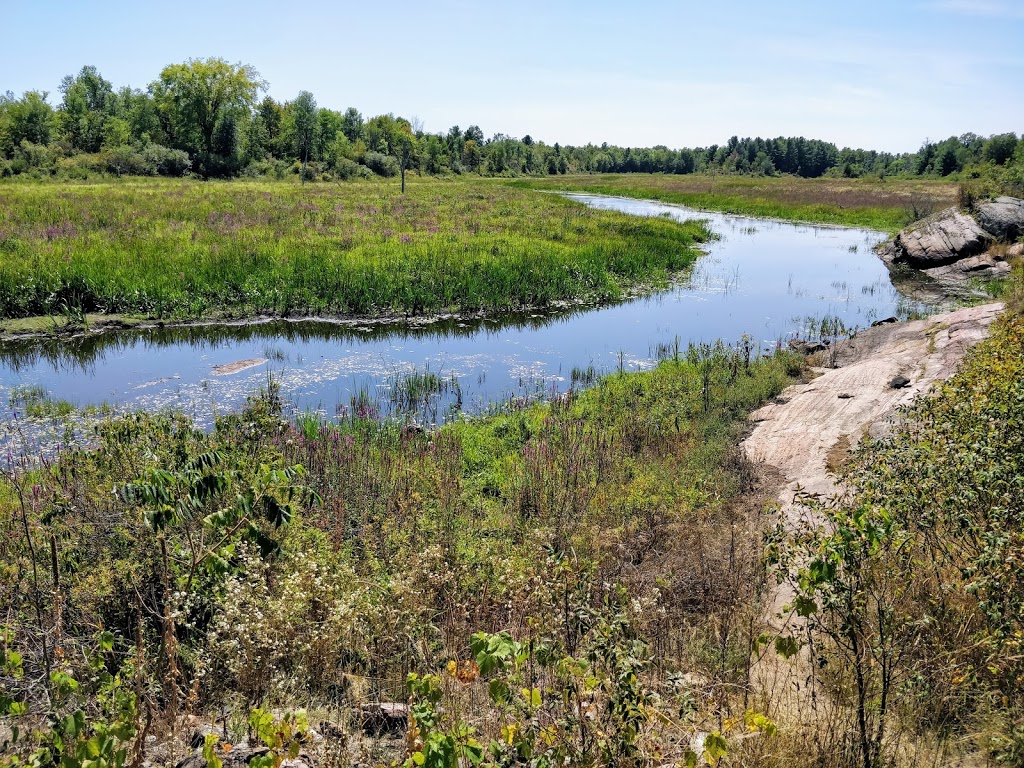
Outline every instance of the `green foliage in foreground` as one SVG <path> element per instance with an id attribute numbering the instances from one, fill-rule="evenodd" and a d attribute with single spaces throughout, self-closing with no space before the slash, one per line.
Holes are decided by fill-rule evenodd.
<path id="1" fill-rule="evenodd" d="M 720 176 L 631 175 L 584 176 L 509 182 L 514 187 L 589 192 L 631 198 L 651 199 L 710 211 L 804 222 L 869 228 L 894 233 L 921 216 L 956 202 L 956 186 L 947 182 L 825 178 L 821 179 L 775 178 L 751 178 Z"/>
<path id="2" fill-rule="evenodd" d="M 934 396 L 916 401 L 891 436 L 862 445 L 844 475 L 853 492 L 847 500 L 808 499 L 827 524 L 788 544 L 783 533 L 776 554 L 795 591 L 794 611 L 806 619 L 823 680 L 849 705 L 863 766 L 890 764 L 900 733 L 930 734 L 940 744 L 960 742 L 988 754 L 1000 764 L 1019 765 L 1024 761 L 1024 442 L 1024 320 L 1005 315 L 990 338 L 973 349 L 958 372 Z"/>
<path id="3" fill-rule="evenodd" d="M 710 236 L 703 226 L 589 210 L 574 202 L 488 183 L 416 182 L 405 197 L 384 184 L 308 185 L 233 182 L 153 181 L 88 185 L 9 185 L 0 187 L 0 317 L 92 312 L 143 314 L 156 317 L 197 317 L 214 313 L 296 315 L 325 313 L 359 315 L 428 313 L 448 310 L 495 311 L 548 305 L 557 301 L 607 301 L 621 297 L 629 288 L 664 284 L 672 273 L 691 265 L 698 254 L 694 244 Z"/>
<path id="4" fill-rule="evenodd" d="M 746 412 L 783 388 L 801 362 L 786 353 L 748 361 L 744 348 L 703 347 L 648 372 L 607 376 L 589 390 L 484 419 L 457 422 L 427 434 L 359 419 L 300 430 L 281 420 L 273 391 L 205 434 L 181 416 L 138 413 L 104 423 L 92 450 L 66 450 L 53 461 L 6 472 L 0 484 L 0 614 L 8 624 L 0 680 L 3 725 L 19 725 L 20 740 L 4 749 L 15 760 L 41 754 L 38 765 L 78 765 L 64 748 L 70 716 L 76 745 L 104 733 L 105 765 L 120 766 L 152 734 L 164 740 L 176 715 L 225 708 L 233 720 L 262 723 L 269 708 L 340 705 L 386 697 L 403 699 L 408 672 L 416 721 L 408 736 L 412 764 L 455 766 L 451 755 L 471 755 L 491 765 L 637 764 L 654 751 L 681 760 L 692 747 L 679 733 L 712 732 L 703 749 L 714 758 L 730 747 L 724 714 L 744 723 L 747 660 L 758 630 L 752 605 L 759 573 L 756 523 L 733 502 L 751 479 L 734 446 Z M 286 755 L 294 729 L 270 740 Z M 57 674 L 77 684 L 58 697 Z M 770 750 L 768 742 L 734 748 Z"/>

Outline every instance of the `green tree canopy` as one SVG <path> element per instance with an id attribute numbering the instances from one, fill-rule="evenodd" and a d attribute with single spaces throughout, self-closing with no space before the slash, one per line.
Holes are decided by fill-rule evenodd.
<path id="1" fill-rule="evenodd" d="M 53 137 L 55 126 L 55 116 L 54 111 L 47 101 L 48 92 L 28 91 L 19 100 L 8 97 L 5 100 L 3 127 L 0 131 L 3 135 L 4 142 L 15 148 L 24 140 L 34 144 L 48 144 Z"/>
<path id="2" fill-rule="evenodd" d="M 252 108 L 259 93 L 266 87 L 254 67 L 239 63 L 233 65 L 221 58 L 209 58 L 204 60 L 192 59 L 183 64 L 170 65 L 161 72 L 159 80 L 152 84 L 151 89 L 162 119 L 174 145 L 194 155 L 211 157 L 216 154 L 215 137 L 219 123 L 227 121 L 237 122 L 239 114 Z"/>
<path id="3" fill-rule="evenodd" d="M 66 76 L 59 87 L 64 97 L 58 113 L 60 131 L 74 148 L 86 152 L 97 152 L 104 141 L 106 120 L 114 113 L 117 100 L 111 83 L 102 77 L 95 66 L 84 66 L 76 77 Z"/>
<path id="4" fill-rule="evenodd" d="M 316 101 L 311 92 L 303 90 L 289 106 L 294 126 L 294 144 L 293 149 L 295 156 L 304 161 L 308 161 L 312 149 L 317 125 L 318 109 Z"/>

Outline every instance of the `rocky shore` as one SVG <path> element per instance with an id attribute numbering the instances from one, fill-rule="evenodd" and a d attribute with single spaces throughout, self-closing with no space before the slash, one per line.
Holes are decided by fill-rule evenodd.
<path id="1" fill-rule="evenodd" d="M 879 246 L 878 253 L 890 268 L 905 267 L 920 271 L 936 280 L 946 282 L 964 282 L 971 277 L 992 278 L 1005 276 L 1010 270 L 1009 259 L 1024 256 L 1024 244 L 1014 242 L 1024 234 L 1024 200 L 1011 197 L 1000 197 L 975 203 L 969 210 L 951 207 L 907 227 L 892 240 Z"/>

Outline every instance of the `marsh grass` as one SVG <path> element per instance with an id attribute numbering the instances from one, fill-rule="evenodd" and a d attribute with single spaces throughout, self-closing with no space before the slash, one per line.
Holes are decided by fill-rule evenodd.
<path id="1" fill-rule="evenodd" d="M 511 182 L 514 187 L 589 192 L 625 197 L 651 199 L 679 204 L 698 209 L 750 216 L 868 228 L 894 233 L 914 219 L 916 212 L 932 211 L 957 204 L 957 187 L 955 183 L 924 180 L 899 180 L 768 177 L 638 174 L 612 175 L 570 176 L 547 179 L 534 179 Z"/>
<path id="2" fill-rule="evenodd" d="M 236 315 L 417 315 L 451 310 L 499 312 L 560 302 L 614 300 L 633 287 L 664 285 L 671 274 L 691 265 L 698 253 L 694 245 L 709 236 L 702 224 L 642 219 L 615 212 L 593 211 L 573 202 L 484 181 L 421 180 L 410 184 L 407 196 L 385 183 L 313 184 L 138 180 L 92 184 L 0 184 L 0 317 L 51 315 L 80 320 L 88 313 L 126 313 L 158 317 L 200 317 L 226 312 Z"/>
<path id="3" fill-rule="evenodd" d="M 432 423 L 437 421 L 440 401 L 449 396 L 453 399 L 449 415 L 459 412 L 462 406 L 462 390 L 458 377 L 454 375 L 444 376 L 433 371 L 428 366 L 423 369 L 399 372 L 389 376 L 387 383 L 389 401 L 392 408 L 397 414 L 409 417 L 418 417 L 422 420 Z"/>
<path id="4" fill-rule="evenodd" d="M 9 396 L 8 403 L 9 407 L 14 410 L 20 409 L 27 417 L 34 419 L 52 419 L 57 420 L 66 418 L 75 412 L 75 406 L 66 400 L 52 398 L 43 387 L 36 385 L 21 385 L 13 388 Z"/>

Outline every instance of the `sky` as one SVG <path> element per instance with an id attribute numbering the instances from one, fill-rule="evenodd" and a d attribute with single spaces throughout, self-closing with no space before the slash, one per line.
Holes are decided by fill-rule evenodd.
<path id="1" fill-rule="evenodd" d="M 897 152 L 917 150 L 925 139 L 939 140 L 964 133 L 1024 132 L 1024 0 L 688 0 L 471 2 L 467 0 L 243 2 L 179 0 L 173 3 L 72 0 L 0 0 L 0 91 L 46 90 L 56 105 L 61 78 L 91 63 L 116 86 L 147 87 L 167 64 L 214 56 L 255 66 L 275 99 L 290 100 L 302 89 L 312 91 L 321 107 L 358 109 L 367 117 L 388 112 L 419 120 L 429 132 L 477 123 L 486 134 L 530 135 L 547 143 L 685 147 L 724 143 L 730 136 L 806 136 L 849 146 Z"/>

